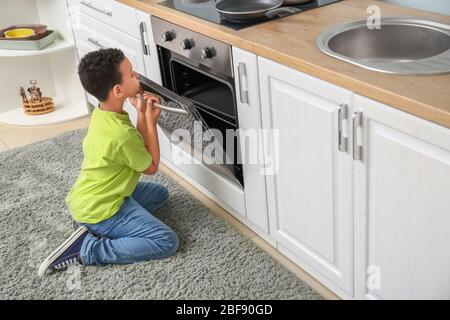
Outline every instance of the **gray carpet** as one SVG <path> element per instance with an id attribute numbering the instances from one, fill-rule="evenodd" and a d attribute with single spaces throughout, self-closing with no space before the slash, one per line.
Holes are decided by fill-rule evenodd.
<path id="1" fill-rule="evenodd" d="M 157 217 L 173 228 L 180 238 L 180 246 L 176 255 L 164 260 L 157 260 L 122 266 L 88 267 L 77 267 L 42 278 L 37 277 L 37 270 L 41 260 L 72 233 L 72 224 L 64 199 L 78 174 L 82 159 L 81 142 L 87 130 L 82 129 L 63 134 L 55 138 L 0 153 L 0 299 L 321 299 L 321 297 L 222 219 L 214 215 L 202 204 L 185 191 L 168 176 L 160 172 L 153 177 L 143 176 L 141 180 L 161 182 L 168 187 L 170 194 L 168 204 L 156 213 Z"/>

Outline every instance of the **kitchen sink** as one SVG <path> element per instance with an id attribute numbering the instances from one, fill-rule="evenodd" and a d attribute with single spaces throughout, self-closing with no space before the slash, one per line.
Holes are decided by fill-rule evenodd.
<path id="1" fill-rule="evenodd" d="M 381 19 L 380 29 L 368 29 L 366 20 L 351 22 L 334 27 L 323 32 L 317 37 L 316 43 L 319 49 L 328 55 L 371 70 L 396 74 L 441 74 L 450 72 L 450 26 L 445 24 L 432 21 L 409 18 L 390 17 Z"/>

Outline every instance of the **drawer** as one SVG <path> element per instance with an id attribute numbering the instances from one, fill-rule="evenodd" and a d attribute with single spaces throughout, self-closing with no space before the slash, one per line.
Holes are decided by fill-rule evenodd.
<path id="1" fill-rule="evenodd" d="M 68 0 L 69 6 L 74 7 L 97 20 L 107 24 L 124 32 L 136 38 L 140 38 L 136 13 L 135 9 L 113 0 Z"/>
<path id="2" fill-rule="evenodd" d="M 133 66 L 134 70 L 141 74 L 145 74 L 145 68 L 141 41 L 115 29 L 108 25 L 98 21 L 87 15 L 72 8 L 70 13 L 77 15 L 77 26 L 74 30 L 74 33 L 76 45 L 79 50 L 86 53 L 97 50 L 101 48 L 116 48 L 121 49 L 130 61 Z"/>

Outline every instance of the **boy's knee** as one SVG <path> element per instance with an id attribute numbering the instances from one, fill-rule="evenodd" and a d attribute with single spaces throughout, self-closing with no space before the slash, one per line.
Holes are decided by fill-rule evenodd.
<path id="1" fill-rule="evenodd" d="M 159 201 L 164 202 L 169 198 L 169 192 L 167 188 L 165 186 L 161 185 L 160 188 L 160 192 L 159 190 L 160 194 L 161 200 Z"/>
<path id="2" fill-rule="evenodd" d="M 168 231 L 164 237 L 159 240 L 159 244 L 162 251 L 162 258 L 168 257 L 174 255 L 176 252 L 178 248 L 179 244 L 179 239 L 177 235 L 174 231 L 170 230 L 171 231 Z"/>

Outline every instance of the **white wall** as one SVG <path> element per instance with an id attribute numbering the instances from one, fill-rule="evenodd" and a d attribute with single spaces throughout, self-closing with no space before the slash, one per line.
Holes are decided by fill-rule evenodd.
<path id="1" fill-rule="evenodd" d="M 412 7 L 418 9 L 436 12 L 442 14 L 450 15 L 450 0 L 382 0 L 385 2 L 395 4 Z"/>
<path id="2" fill-rule="evenodd" d="M 0 29 L 8 27 L 12 25 L 19 24 L 39 23 L 39 17 L 37 12 L 36 5 L 34 0 L 15 0 L 11 1 L 7 0 L 0 0 L 0 4 L 1 8 L 0 13 Z"/>
<path id="3" fill-rule="evenodd" d="M 65 0 L 0 0 L 0 29 L 1 29 L 18 24 L 46 24 L 49 30 L 55 30 L 65 39 L 70 42 L 73 42 L 73 37 L 72 32 L 70 29 L 70 23 L 67 6 Z"/>

